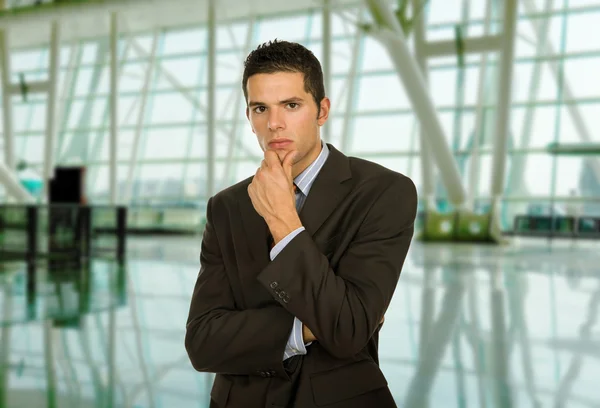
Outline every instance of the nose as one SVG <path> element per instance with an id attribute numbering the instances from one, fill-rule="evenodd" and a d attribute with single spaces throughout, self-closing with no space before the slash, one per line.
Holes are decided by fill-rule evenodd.
<path id="1" fill-rule="evenodd" d="M 275 108 L 270 110 L 269 115 L 268 122 L 268 126 L 269 130 L 274 131 L 281 130 L 285 128 L 285 122 L 282 113 L 279 109 Z"/>

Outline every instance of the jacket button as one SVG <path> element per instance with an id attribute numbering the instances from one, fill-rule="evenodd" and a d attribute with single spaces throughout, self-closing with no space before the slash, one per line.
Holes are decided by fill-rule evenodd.
<path id="1" fill-rule="evenodd" d="M 273 290 L 274 289 L 278 287 L 278 282 L 274 281 L 275 282 L 271 282 L 270 286 Z"/>
<path id="2" fill-rule="evenodd" d="M 285 297 L 287 297 L 287 294 L 283 291 L 282 291 L 278 293 L 278 295 L 282 300 Z"/>
<path id="3" fill-rule="evenodd" d="M 267 372 L 261 372 L 261 376 L 264 378 L 268 377 L 268 376 Z"/>

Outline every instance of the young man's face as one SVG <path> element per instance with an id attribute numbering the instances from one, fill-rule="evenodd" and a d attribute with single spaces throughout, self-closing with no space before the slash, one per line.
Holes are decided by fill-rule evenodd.
<path id="1" fill-rule="evenodd" d="M 317 118 L 317 107 L 311 94 L 304 90 L 304 73 L 277 72 L 272 74 L 258 74 L 250 76 L 247 83 L 248 105 L 246 113 L 254 132 L 263 151 L 274 150 L 281 161 L 290 150 L 297 150 L 293 167 L 293 177 L 299 174 L 313 161 L 317 158 L 321 150 L 320 127 L 326 122 L 329 112 L 330 102 L 328 98 L 323 99 L 319 116 Z"/>

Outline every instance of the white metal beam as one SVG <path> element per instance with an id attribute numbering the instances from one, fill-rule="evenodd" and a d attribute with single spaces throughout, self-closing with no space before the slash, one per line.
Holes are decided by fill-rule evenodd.
<path id="1" fill-rule="evenodd" d="M 473 137 L 473 142 L 471 148 L 471 164 L 469 167 L 468 197 L 469 207 L 474 209 L 475 199 L 479 191 L 480 169 L 480 140 L 482 140 L 485 130 L 484 123 L 486 100 L 486 90 L 485 83 L 487 75 L 489 54 L 485 52 L 481 55 L 478 83 L 478 96 L 476 108 L 474 132 Z M 487 36 L 491 28 L 492 8 L 492 0 L 486 0 L 486 6 L 484 28 L 484 32 Z"/>
<path id="2" fill-rule="evenodd" d="M 15 36 L 13 45 L 18 48 L 42 46 L 47 43 L 47 35 L 38 28 L 58 18 L 61 22 L 62 35 L 65 42 L 70 42 L 107 36 L 109 29 L 105 21 L 111 12 L 119 12 L 119 15 L 128 19 L 129 33 L 146 33 L 155 29 L 208 24 L 207 13 L 198 13 L 198 9 L 206 6 L 209 0 L 103 0 L 101 1 L 82 1 L 56 2 L 26 9 L 22 9 L 17 13 L 5 13 L 0 16 L 0 25 L 5 28 L 9 28 Z M 243 1 L 237 0 L 220 0 L 216 3 L 218 22 L 246 19 L 250 16 L 273 17 L 282 15 L 311 11 L 319 4 L 313 0 L 278 1 L 266 0 Z M 334 0 L 335 8 L 353 7 L 361 4 L 361 0 Z"/>
<path id="3" fill-rule="evenodd" d="M 207 95 L 207 167 L 206 171 L 207 185 L 206 196 L 211 197 L 215 192 L 215 167 L 216 145 L 216 130 L 215 126 L 216 120 L 216 111 L 215 107 L 216 103 L 216 38 L 217 34 L 216 23 L 216 0 L 209 0 L 208 7 L 208 32 L 207 79 L 208 88 Z"/>
<path id="4" fill-rule="evenodd" d="M 464 46 L 463 51 L 465 54 L 472 53 L 478 53 L 496 51 L 501 48 L 502 40 L 502 35 L 483 35 L 485 36 L 466 38 L 463 41 Z M 458 51 L 456 48 L 456 40 L 443 40 L 437 41 L 427 42 L 425 46 L 425 53 L 427 57 L 435 57 L 456 55 Z"/>
<path id="5" fill-rule="evenodd" d="M 50 181 L 53 177 L 55 150 L 55 145 L 57 130 L 56 124 L 57 120 L 56 112 L 57 110 L 57 93 L 59 79 L 60 59 L 60 29 L 58 21 L 54 21 L 51 25 L 50 32 L 50 47 L 49 78 L 47 88 L 48 92 L 47 96 L 46 113 L 46 126 L 44 152 L 44 171 L 43 175 L 44 189 L 44 199 L 49 200 L 49 190 Z"/>
<path id="6" fill-rule="evenodd" d="M 26 82 L 27 88 L 27 94 L 45 93 L 49 91 L 50 85 L 51 87 L 50 81 L 34 81 L 32 82 Z M 21 85 L 17 83 L 11 83 L 8 88 L 10 93 L 13 95 L 20 95 L 22 92 Z"/>
<path id="7" fill-rule="evenodd" d="M 331 0 L 324 0 L 322 14 L 322 48 L 323 52 L 322 57 L 322 64 L 325 92 L 326 96 L 331 96 L 333 91 L 331 87 L 332 82 L 331 79 L 331 46 L 332 42 L 331 21 Z M 331 130 L 332 122 L 330 119 L 323 127 L 321 136 L 324 141 L 329 142 L 331 141 Z"/>
<path id="8" fill-rule="evenodd" d="M 119 31 L 118 16 L 117 12 L 112 12 L 110 16 L 110 94 L 109 98 L 110 110 L 110 133 L 109 156 L 110 163 L 109 168 L 109 180 L 110 202 L 113 206 L 117 203 L 117 143 L 118 121 L 118 78 L 119 74 L 118 55 L 118 37 Z"/>
<path id="9" fill-rule="evenodd" d="M 435 193 L 435 187 L 436 169 L 433 162 L 431 149 L 427 141 L 427 136 L 425 133 L 424 127 L 420 124 L 419 133 L 421 168 L 422 187 L 421 196 L 425 211 L 432 211 L 436 210 Z M 427 60 L 425 53 L 426 39 L 426 29 L 425 25 L 424 12 L 422 11 L 415 16 L 413 14 L 414 34 L 415 56 L 421 70 L 424 82 L 429 86 L 429 70 Z M 413 13 L 421 7 L 421 0 L 412 0 L 412 5 Z"/>
<path id="10" fill-rule="evenodd" d="M 14 153 L 14 136 L 12 126 L 13 119 L 12 116 L 12 99 L 9 90 L 11 81 L 9 40 L 7 30 L 0 29 L 0 64 L 2 88 L 3 125 L 4 139 L 4 157 L 5 163 L 8 169 L 14 170 L 15 166 Z"/>
<path id="11" fill-rule="evenodd" d="M 376 22 L 380 25 L 378 29 L 373 29 L 373 34 L 387 49 L 406 91 L 414 111 L 418 118 L 427 138 L 427 142 L 431 148 L 450 202 L 457 208 L 464 206 L 466 198 L 466 192 L 462 182 L 458 167 L 447 142 L 442 125 L 418 65 L 407 44 L 401 27 L 394 14 L 384 0 L 365 0 Z"/>
<path id="12" fill-rule="evenodd" d="M 514 60 L 514 51 L 517 16 L 517 0 L 507 0 L 502 3 L 504 7 L 503 28 L 503 42 L 500 59 L 499 92 L 497 104 L 496 131 L 492 161 L 491 185 L 492 205 L 491 209 L 492 231 L 496 231 L 500 224 L 499 216 L 500 212 L 501 198 L 504 192 L 506 161 L 507 160 L 512 94 L 512 83 Z"/>

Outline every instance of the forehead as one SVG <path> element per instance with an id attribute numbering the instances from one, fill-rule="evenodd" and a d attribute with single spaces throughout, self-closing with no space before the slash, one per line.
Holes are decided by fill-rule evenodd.
<path id="1" fill-rule="evenodd" d="M 252 75 L 248 80 L 247 86 L 248 98 L 253 100 L 258 99 L 266 101 L 271 100 L 279 100 L 292 97 L 303 97 L 309 94 L 304 90 L 304 74 L 296 72 L 279 72 L 275 73 L 265 74 L 264 73 Z"/>

